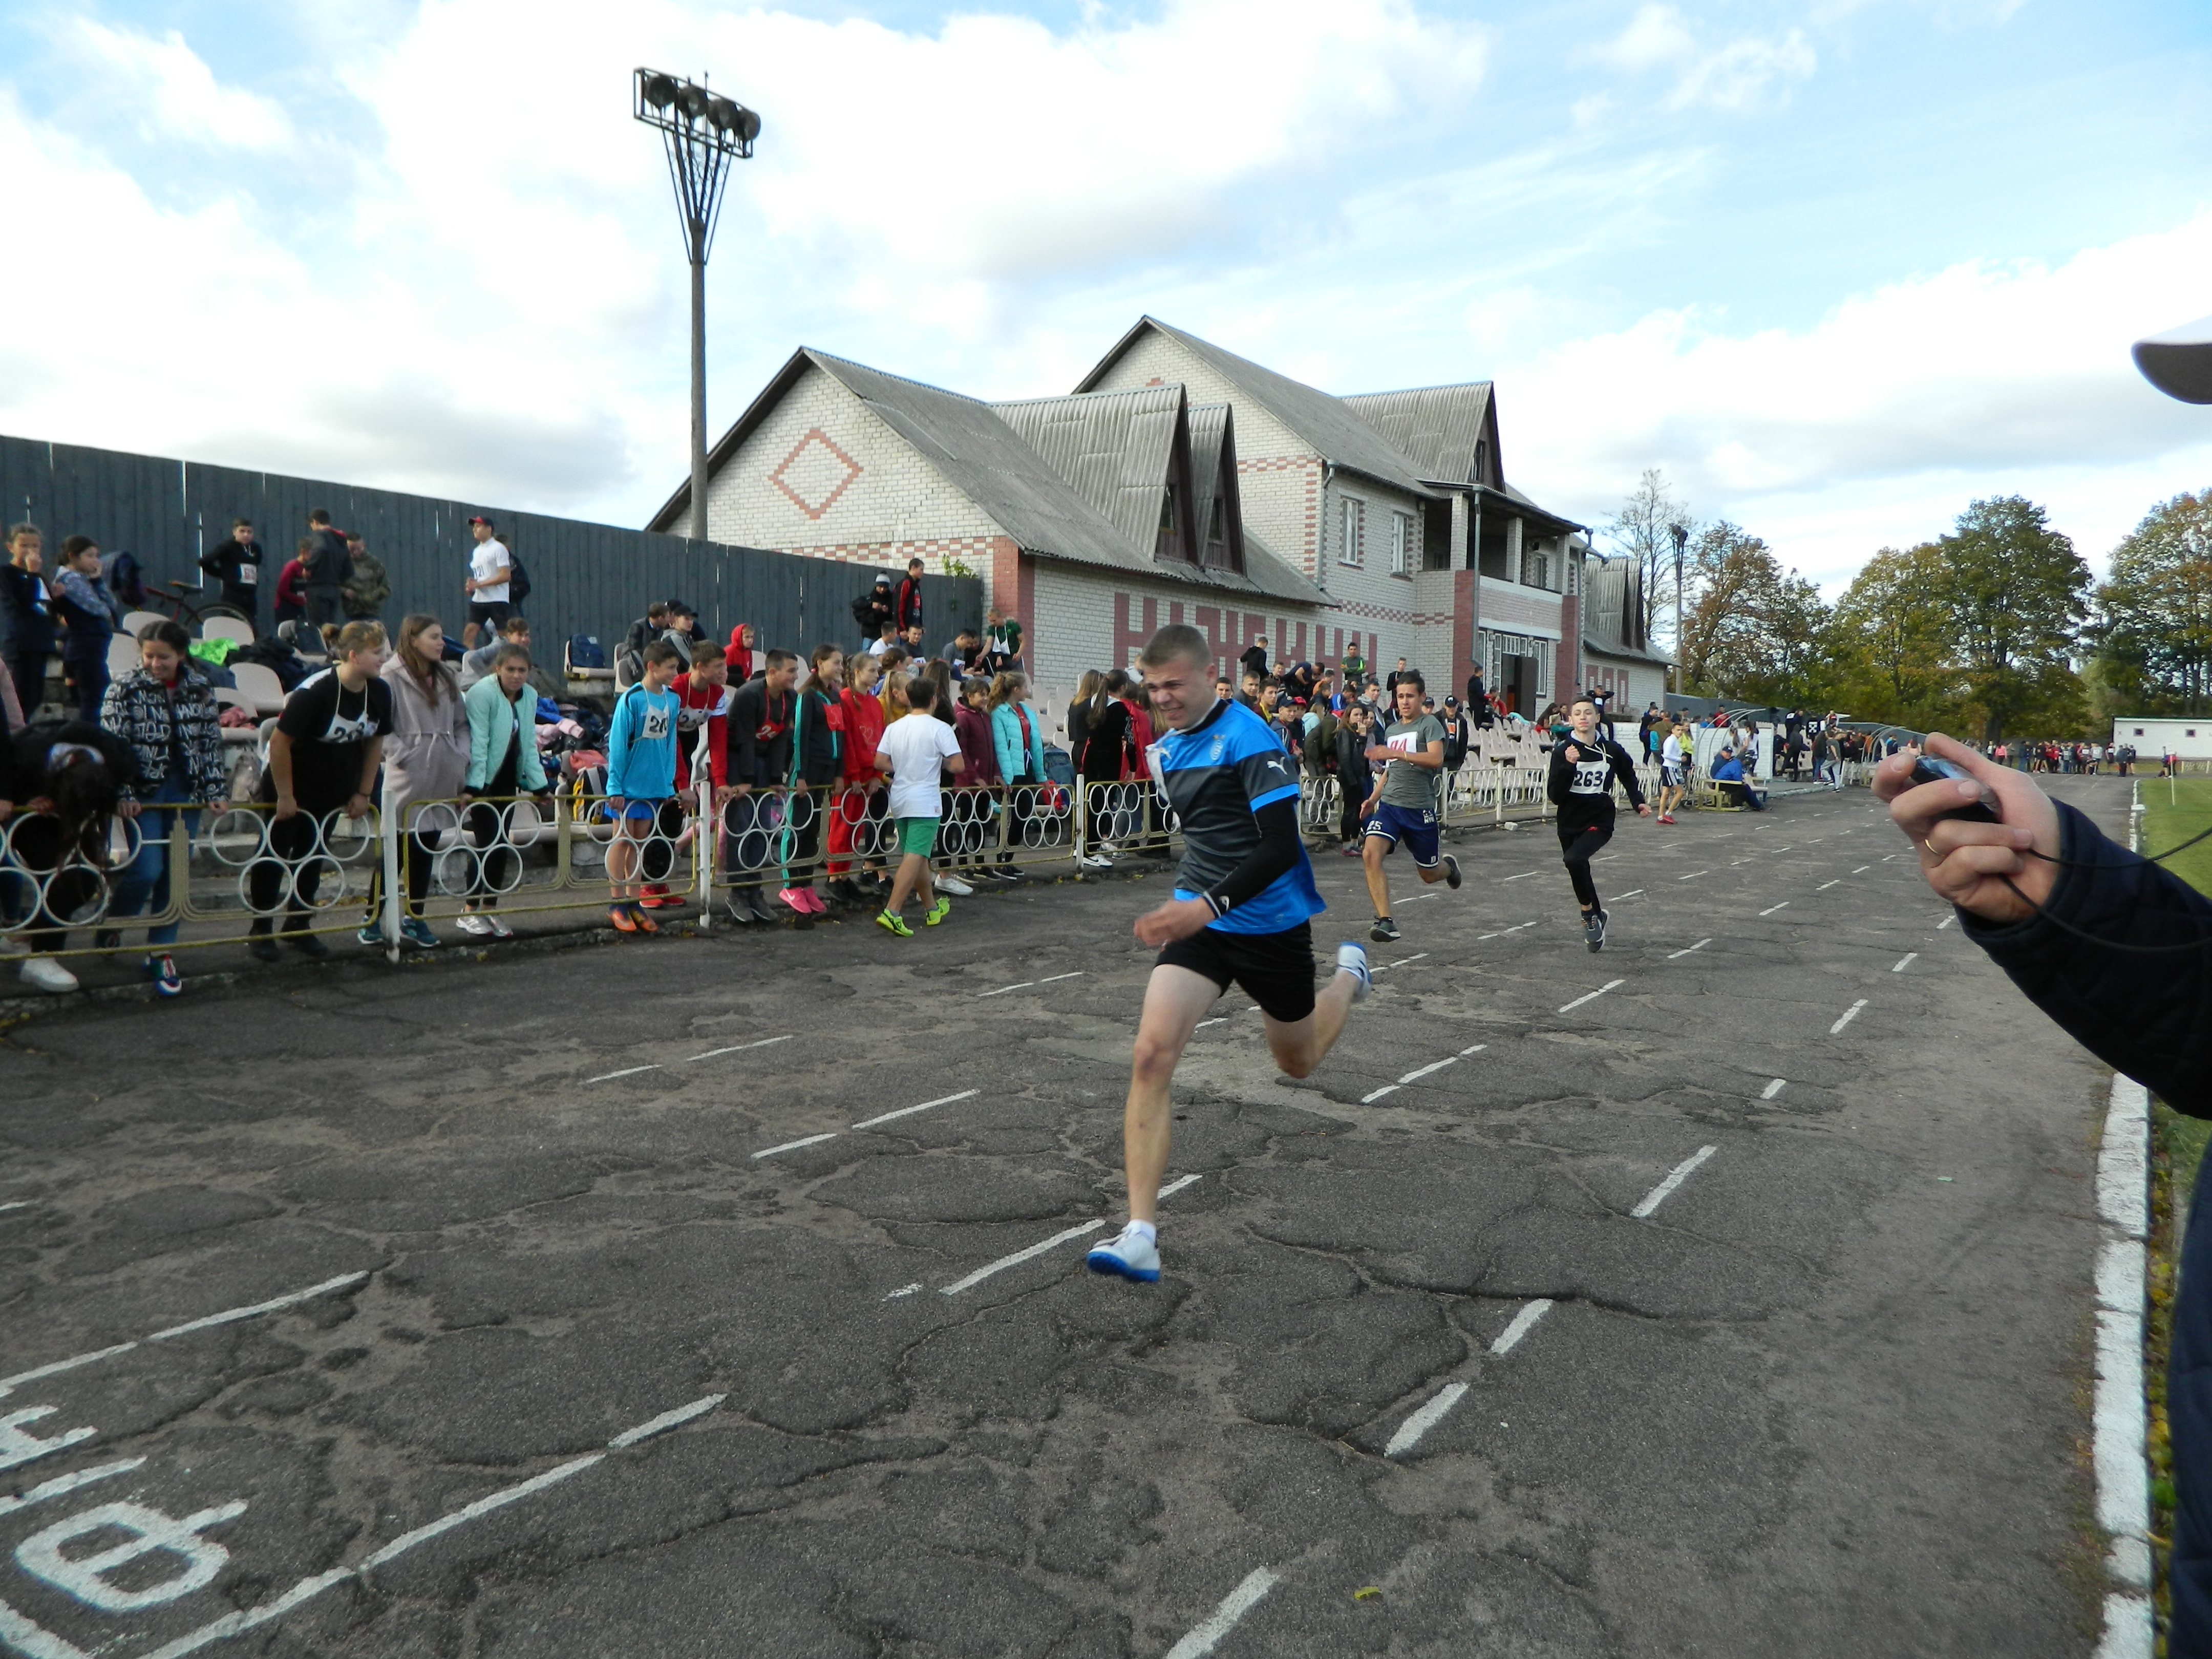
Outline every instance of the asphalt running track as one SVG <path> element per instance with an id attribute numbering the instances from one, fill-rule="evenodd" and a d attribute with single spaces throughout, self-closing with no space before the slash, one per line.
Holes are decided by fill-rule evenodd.
<path id="1" fill-rule="evenodd" d="M 1932 902 L 1866 794 L 1623 829 L 1595 871 L 1615 916 L 1607 951 L 1586 952 L 1547 827 L 1461 843 L 1467 888 L 1408 895 L 1373 995 L 1314 1079 L 1277 1079 L 1249 1003 L 1224 999 L 1182 1066 L 1158 1287 L 1089 1279 L 1081 1249 L 1119 1222 L 1119 1108 L 1145 954 L 1127 924 L 1165 891 L 1159 878 L 978 897 L 910 944 L 856 926 L 386 969 L 302 969 L 290 994 L 244 987 L 166 1006 L 81 1008 L 14 1028 L 0 1064 L 0 1648 L 22 1654 L 664 1655 L 2081 1654 L 2094 1645 L 2096 1592 L 2085 1466 L 2098 1068 L 2045 1029 Z M 1365 928 L 1358 865 L 1328 858 L 1323 941 Z M 2056 781 L 2110 826 L 2124 823 L 2124 785 Z"/>

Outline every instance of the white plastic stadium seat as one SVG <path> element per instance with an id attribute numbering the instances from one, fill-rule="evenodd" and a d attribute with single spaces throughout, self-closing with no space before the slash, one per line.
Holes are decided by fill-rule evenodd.
<path id="1" fill-rule="evenodd" d="M 239 690 L 251 699 L 251 706 L 262 714 L 273 716 L 282 712 L 286 695 L 276 673 L 266 666 L 251 663 L 234 663 L 229 665 Z"/>
<path id="2" fill-rule="evenodd" d="M 170 620 L 161 613 L 141 610 L 126 612 L 118 632 L 130 637 L 135 642 L 140 630 L 149 623 Z"/>
<path id="3" fill-rule="evenodd" d="M 241 644 L 252 644 L 256 637 L 252 624 L 243 620 L 224 617 L 210 617 L 204 620 L 201 626 L 201 635 L 204 640 L 230 640 Z"/>
<path id="4" fill-rule="evenodd" d="M 118 634 L 111 638 L 107 653 L 108 672 L 111 679 L 118 679 L 135 671 L 140 665 L 141 656 L 139 646 L 136 640 Z"/>

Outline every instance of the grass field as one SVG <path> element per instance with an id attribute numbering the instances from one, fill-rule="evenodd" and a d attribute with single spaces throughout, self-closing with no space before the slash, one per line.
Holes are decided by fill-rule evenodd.
<path id="1" fill-rule="evenodd" d="M 2151 1316 L 2146 1358 L 2150 1411 L 2154 1510 L 2152 1524 L 2157 1555 L 2160 1613 L 2166 1613 L 2165 1569 L 2174 1498 L 2166 1401 L 2166 1375 L 2172 1308 L 2183 1228 L 2208 1141 L 2212 1141 L 2212 1121 L 2185 1116 L 2154 1101 L 2153 1109 L 2154 1189 L 2150 1286 Z M 2212 779 L 2148 779 L 2141 780 L 2140 850 L 2154 855 L 2212 829 Z M 2212 837 L 2165 860 L 2166 866 L 2203 892 L 2212 894 Z"/>

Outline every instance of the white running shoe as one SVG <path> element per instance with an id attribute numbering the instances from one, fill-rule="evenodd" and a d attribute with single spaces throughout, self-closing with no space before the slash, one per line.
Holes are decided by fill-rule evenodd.
<path id="1" fill-rule="evenodd" d="M 1160 1275 L 1159 1257 L 1155 1239 L 1142 1237 L 1127 1226 L 1119 1235 L 1092 1248 L 1086 1255 L 1085 1265 L 1091 1272 L 1102 1275 L 1116 1276 L 1143 1283 L 1157 1282 Z"/>
<path id="2" fill-rule="evenodd" d="M 52 994 L 64 994 L 79 989 L 79 981 L 69 969 L 49 957 L 32 956 L 25 959 L 19 970 L 21 978 L 34 988 Z"/>
<path id="3" fill-rule="evenodd" d="M 1355 942 L 1347 941 L 1339 945 L 1336 959 L 1339 970 L 1350 972 L 1357 976 L 1358 985 L 1352 1000 L 1355 1003 L 1364 1000 L 1371 988 L 1371 973 L 1364 947 Z"/>
<path id="4" fill-rule="evenodd" d="M 1115 867 L 1112 860 L 1102 855 L 1091 855 L 1080 858 L 1078 862 L 1084 867 L 1094 870 L 1109 870 Z"/>
<path id="5" fill-rule="evenodd" d="M 949 873 L 939 873 L 934 878 L 933 885 L 938 891 L 962 897 L 972 896 L 974 890 L 969 884 Z"/>
<path id="6" fill-rule="evenodd" d="M 457 924 L 462 932 L 474 937 L 489 937 L 494 935 L 494 927 L 485 915 L 477 912 L 464 912 L 457 919 Z"/>

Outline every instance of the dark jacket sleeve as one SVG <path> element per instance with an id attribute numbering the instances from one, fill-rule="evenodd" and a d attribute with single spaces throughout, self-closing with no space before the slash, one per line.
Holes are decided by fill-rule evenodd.
<path id="1" fill-rule="evenodd" d="M 2062 866 L 2044 915 L 2014 927 L 1996 927 L 1961 911 L 1960 926 L 2036 1006 L 2099 1059 L 2144 1084 L 2179 1112 L 2212 1118 L 2212 902 L 2176 877 L 2106 838 L 2078 810 L 2060 805 L 2061 856 L 2076 867 Z M 2170 945 L 2202 939 L 2204 949 L 2147 953 L 2106 949 L 2064 930 L 2049 917 L 2100 939 L 2135 945 Z"/>
<path id="2" fill-rule="evenodd" d="M 1641 808 L 1644 804 L 1644 798 L 1632 761 L 1619 743 L 1608 743 L 1607 747 L 1613 765 L 1613 775 L 1627 793 L 1633 808 Z"/>
<path id="3" fill-rule="evenodd" d="M 1570 792 L 1573 766 L 1564 757 L 1565 742 L 1554 743 L 1549 751 L 1548 767 L 1546 787 L 1547 798 L 1555 805 L 1562 804 Z"/>
<path id="4" fill-rule="evenodd" d="M 757 782 L 757 732 L 763 716 L 764 687 L 763 682 L 749 680 L 734 693 L 725 724 L 727 775 L 732 782 L 751 786 Z"/>

